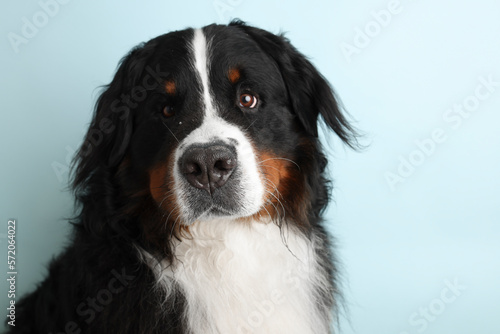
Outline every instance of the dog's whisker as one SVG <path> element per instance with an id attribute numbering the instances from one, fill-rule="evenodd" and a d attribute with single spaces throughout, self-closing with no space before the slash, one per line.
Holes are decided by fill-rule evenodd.
<path id="1" fill-rule="evenodd" d="M 161 207 L 162 207 L 163 204 L 166 199 L 170 198 L 170 197 L 175 195 L 176 194 L 172 191 L 169 195 L 168 192 L 165 197 L 164 195 L 164 197 L 158 206 Z"/>
<path id="2" fill-rule="evenodd" d="M 283 212 L 283 218 L 285 217 L 286 211 L 284 206 L 279 198 L 274 195 L 274 194 L 269 191 L 266 191 L 277 200 L 278 204 L 280 204 L 282 208 Z M 271 202 L 272 204 L 272 201 Z"/>
<path id="3" fill-rule="evenodd" d="M 260 164 L 266 161 L 273 160 L 283 160 L 288 161 L 294 164 L 299 170 L 301 169 L 299 165 L 294 161 L 290 159 L 286 158 L 278 157 L 274 157 L 276 158 L 270 158 L 263 160 L 259 161 L 259 165 Z"/>
<path id="4" fill-rule="evenodd" d="M 272 168 L 278 171 L 279 172 L 281 172 L 280 169 L 277 168 L 277 167 L 261 164 L 259 165 L 262 166 L 269 168 Z"/>
<path id="5" fill-rule="evenodd" d="M 256 118 L 245 130 L 248 130 L 257 120 Z"/>
<path id="6" fill-rule="evenodd" d="M 273 182 L 266 178 L 263 179 L 265 180 L 266 184 L 270 184 L 272 187 L 270 188 L 273 188 L 273 193 L 277 192 L 276 193 L 282 198 L 284 198 L 283 196 L 274 182 Z"/>
<path id="7" fill-rule="evenodd" d="M 163 122 L 162 123 L 170 132 L 176 140 L 179 144 L 180 143 L 178 139 L 168 126 Z"/>
<path id="8" fill-rule="evenodd" d="M 170 238 L 174 237 L 173 236 L 173 232 L 174 234 L 175 227 L 177 223 L 180 219 L 180 214 L 175 220 L 173 225 L 172 226 L 170 234 Z"/>

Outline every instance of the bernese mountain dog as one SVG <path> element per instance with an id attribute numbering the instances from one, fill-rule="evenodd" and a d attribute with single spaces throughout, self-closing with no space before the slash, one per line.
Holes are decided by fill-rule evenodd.
<path id="1" fill-rule="evenodd" d="M 233 334 L 237 333 L 316 334 L 332 333 L 338 307 L 339 287 L 331 240 L 321 216 L 330 198 L 330 185 L 325 173 L 327 161 L 318 138 L 318 117 L 348 145 L 356 147 L 356 133 L 340 107 L 329 84 L 316 68 L 281 35 L 276 35 L 234 20 L 228 25 L 216 25 L 167 33 L 135 47 L 123 58 L 111 83 L 105 87 L 96 104 L 95 112 L 84 141 L 75 158 L 72 183 L 78 204 L 71 244 L 50 264 L 47 278 L 18 303 L 16 327 L 10 327 L 10 333 L 150 333 Z"/>

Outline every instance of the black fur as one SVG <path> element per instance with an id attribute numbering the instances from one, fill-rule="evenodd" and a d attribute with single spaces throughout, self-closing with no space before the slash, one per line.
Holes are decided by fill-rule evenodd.
<path id="1" fill-rule="evenodd" d="M 197 79 L 188 69 L 187 42 L 194 32 L 190 29 L 160 36 L 133 49 L 122 61 L 113 80 L 98 99 L 94 116 L 87 135 L 75 159 L 73 182 L 79 213 L 74 222 L 74 235 L 70 246 L 51 263 L 48 276 L 35 291 L 27 295 L 18 303 L 16 326 L 9 329 L 11 333 L 186 333 L 182 319 L 185 299 L 179 290 L 165 302 L 165 292 L 156 287 L 153 273 L 140 257 L 136 247 L 141 247 L 157 257 L 172 260 L 174 256 L 169 238 L 182 238 L 180 233 L 165 231 L 163 213 L 148 192 L 148 170 L 173 152 L 174 135 L 179 141 L 200 124 L 201 120 L 195 111 L 202 108 L 193 97 L 196 91 L 191 83 Z M 323 300 L 317 301 L 333 309 L 338 298 L 337 273 L 329 237 L 323 225 L 321 215 L 330 198 L 328 181 L 324 174 L 327 162 L 317 136 L 318 115 L 347 145 L 356 146 L 355 133 L 342 114 L 328 83 L 306 58 L 295 49 L 286 38 L 235 21 L 227 26 L 212 25 L 204 28 L 205 33 L 214 37 L 214 44 L 221 43 L 214 56 L 214 71 L 226 69 L 229 60 L 237 58 L 243 75 L 253 90 L 261 90 L 263 102 L 259 116 L 228 112 L 227 119 L 248 131 L 258 147 L 293 159 L 300 167 L 298 190 L 304 198 L 305 216 L 285 204 L 286 216 L 307 235 L 314 233 L 321 236 L 323 243 L 317 254 L 327 271 L 331 286 L 321 293 Z M 176 127 L 168 120 L 161 119 L 158 110 L 169 99 L 161 91 L 164 80 L 176 78 L 179 100 L 169 101 L 178 109 L 190 111 L 190 119 L 176 118 L 176 122 L 182 121 L 183 127 Z M 232 88 L 228 83 L 213 78 L 217 88 L 217 100 L 223 109 L 232 110 Z"/>

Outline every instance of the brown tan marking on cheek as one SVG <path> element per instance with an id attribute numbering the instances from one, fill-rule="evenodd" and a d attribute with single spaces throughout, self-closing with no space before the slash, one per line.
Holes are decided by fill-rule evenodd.
<path id="1" fill-rule="evenodd" d="M 271 152 L 261 151 L 256 150 L 258 153 L 258 160 L 262 181 L 265 187 L 264 204 L 260 211 L 244 220 L 258 220 L 264 217 L 271 217 L 272 219 L 283 218 L 290 218 L 296 221 L 297 225 L 305 227 L 309 224 L 307 218 L 308 200 L 307 190 L 305 184 L 305 177 L 297 166 L 292 162 Z"/>
<path id="2" fill-rule="evenodd" d="M 289 172 L 285 177 L 281 179 L 280 186 L 280 191 L 285 199 L 288 212 L 300 227 L 309 225 L 307 214 L 310 205 L 309 198 L 309 194 L 306 185 L 305 175 L 295 166 L 289 164 L 287 168 Z"/>
<path id="3" fill-rule="evenodd" d="M 241 73 L 240 75 L 240 70 L 237 68 L 230 68 L 228 72 L 228 77 L 231 83 L 234 84 L 240 79 Z"/>
<path id="4" fill-rule="evenodd" d="M 168 217 L 168 223 L 172 222 L 173 224 L 179 217 L 179 209 L 174 190 L 173 165 L 172 157 L 166 160 L 168 161 L 163 161 L 149 171 L 149 189 L 152 197 L 159 206 L 166 214 L 166 220 Z"/>
<path id="5" fill-rule="evenodd" d="M 282 159 L 271 152 L 258 151 L 258 162 L 260 169 L 262 181 L 264 185 L 265 191 L 263 200 L 264 204 L 263 208 L 256 214 L 252 217 L 257 218 L 265 216 L 270 216 L 274 218 L 285 215 L 286 207 L 286 198 L 284 192 L 285 188 L 283 187 L 284 183 L 289 176 L 288 162 L 286 160 Z"/>
<path id="6" fill-rule="evenodd" d="M 192 238 L 189 230 L 189 226 L 184 225 L 180 220 L 180 208 L 174 190 L 173 163 L 173 155 L 166 161 L 162 162 L 149 171 L 149 191 L 152 197 L 163 213 L 160 213 L 159 221 L 154 224 L 147 222 L 145 228 L 145 232 L 149 240 L 153 240 L 155 243 L 160 244 L 172 236 L 179 238 Z"/>
<path id="7" fill-rule="evenodd" d="M 259 155 L 260 165 L 262 172 L 262 176 L 264 180 L 266 190 L 270 191 L 272 193 L 280 188 L 281 179 L 286 177 L 287 172 L 286 167 L 284 163 L 287 160 L 282 160 L 277 156 L 268 152 L 264 152 Z M 265 195 L 268 199 L 271 195 L 267 193 L 268 194 Z"/>

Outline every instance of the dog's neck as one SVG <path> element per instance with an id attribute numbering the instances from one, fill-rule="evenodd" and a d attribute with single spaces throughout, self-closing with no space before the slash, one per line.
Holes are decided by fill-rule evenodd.
<path id="1" fill-rule="evenodd" d="M 328 333 L 330 320 L 328 311 L 318 309 L 318 291 L 322 291 L 322 285 L 328 285 L 318 263 L 315 246 L 317 240 L 307 240 L 302 234 L 285 227 L 281 229 L 275 224 L 269 221 L 241 222 L 220 219 L 210 221 L 198 222 L 189 228 L 190 237 L 176 242 L 174 246 L 175 260 L 173 264 L 163 262 L 155 265 L 150 261 L 159 283 L 168 292 L 173 290 L 171 285 L 176 284 L 181 290 L 186 300 L 185 318 L 187 326 L 193 334 L 238 333 Z"/>

